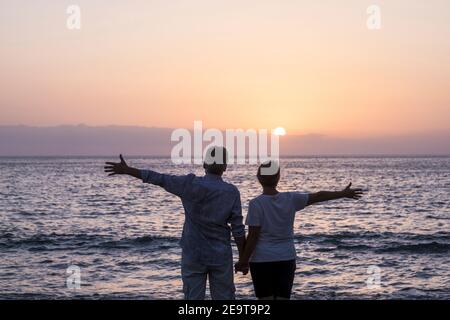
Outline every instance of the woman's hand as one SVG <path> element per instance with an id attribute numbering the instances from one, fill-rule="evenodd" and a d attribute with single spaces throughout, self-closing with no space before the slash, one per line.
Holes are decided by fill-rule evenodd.
<path id="1" fill-rule="evenodd" d="M 244 276 L 245 275 L 249 272 L 249 264 L 248 262 L 244 262 L 240 261 L 235 264 L 235 273 L 242 272 Z"/>
<path id="2" fill-rule="evenodd" d="M 343 197 L 347 198 L 356 199 L 354 200 L 360 199 L 363 194 L 363 190 L 359 188 L 353 188 L 355 189 L 350 188 L 352 184 L 351 181 L 348 186 L 342 191 L 343 195 Z"/>

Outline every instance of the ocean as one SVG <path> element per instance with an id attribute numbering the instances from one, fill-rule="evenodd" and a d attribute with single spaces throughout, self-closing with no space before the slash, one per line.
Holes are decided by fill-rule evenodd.
<path id="1" fill-rule="evenodd" d="M 117 158 L 87 157 L 0 158 L 0 299 L 182 299 L 179 240 L 183 222 L 183 210 L 179 199 L 157 187 L 126 176 L 107 177 L 103 170 L 104 161 L 117 161 Z M 312 206 L 298 212 L 295 223 L 295 243 L 298 257 L 292 299 L 450 299 L 450 157 L 304 157 L 281 159 L 282 175 L 279 191 L 312 191 L 341 189 L 351 180 L 354 186 L 368 189 L 360 201 L 340 200 Z M 255 177 L 256 165 L 236 165 L 229 167 L 223 178 L 235 184 L 241 192 L 244 217 L 249 200 L 262 192 Z M 167 158 L 129 157 L 129 165 L 175 174 L 202 173 L 201 166 L 175 165 Z M 254 299 L 250 275 L 239 274 L 235 276 L 237 299 Z M 80 286 L 73 286 L 71 270 L 79 270 Z"/>

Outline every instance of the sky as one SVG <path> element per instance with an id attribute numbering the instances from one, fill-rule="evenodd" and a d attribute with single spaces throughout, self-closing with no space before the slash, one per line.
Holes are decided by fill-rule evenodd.
<path id="1" fill-rule="evenodd" d="M 0 0 L 0 125 L 48 126 L 86 124 L 92 126 L 121 125 L 172 128 L 192 128 L 194 120 L 202 120 L 205 127 L 224 129 L 284 127 L 289 134 L 302 135 L 315 134 L 338 138 L 354 137 L 371 139 L 378 136 L 416 136 L 422 134 L 449 134 L 450 126 L 450 3 L 446 0 L 414 1 L 392 0 L 388 1 L 338 0 L 310 1 L 226 0 L 106 0 L 53 0 Z M 66 27 L 67 7 L 75 3 L 81 8 L 81 30 L 70 30 Z M 381 10 L 381 30 L 368 30 L 366 23 L 368 16 L 366 10 L 370 4 L 378 4 Z"/>

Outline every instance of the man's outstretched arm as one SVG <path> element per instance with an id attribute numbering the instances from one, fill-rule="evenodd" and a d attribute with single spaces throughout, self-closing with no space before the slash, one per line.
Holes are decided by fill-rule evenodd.
<path id="1" fill-rule="evenodd" d="M 120 160 L 122 160 L 118 163 L 112 162 L 106 162 L 106 166 L 104 168 L 105 173 L 109 173 L 108 176 L 110 176 L 118 174 L 122 174 L 129 175 L 138 179 L 142 179 L 141 174 L 141 170 L 128 166 L 123 157 L 121 153 L 120 156 Z"/>
<path id="2" fill-rule="evenodd" d="M 310 205 L 316 203 L 344 198 L 348 198 L 358 200 L 363 194 L 363 190 L 359 188 L 350 188 L 353 183 L 349 183 L 349 185 L 344 189 L 340 191 L 321 191 L 314 193 L 310 193 L 309 196 L 307 205 Z"/>
<path id="3" fill-rule="evenodd" d="M 182 176 L 178 176 L 159 173 L 155 171 L 149 170 L 142 170 L 128 166 L 121 154 L 119 163 L 111 162 L 106 162 L 104 169 L 106 173 L 109 173 L 108 176 L 119 174 L 123 174 L 131 176 L 140 179 L 144 182 L 159 186 L 163 188 L 167 191 L 182 198 L 185 188 L 186 184 L 190 177 L 194 175 Z"/>

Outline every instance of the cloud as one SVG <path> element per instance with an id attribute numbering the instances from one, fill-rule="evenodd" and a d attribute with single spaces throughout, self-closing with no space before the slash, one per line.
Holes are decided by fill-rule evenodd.
<path id="1" fill-rule="evenodd" d="M 82 125 L 74 126 L 35 127 L 27 126 L 0 126 L 0 156 L 94 156 L 123 154 L 132 155 L 169 156 L 175 142 L 171 142 L 170 137 L 173 129 L 169 128 L 126 126 L 106 126 L 98 127 Z M 382 154 L 403 155 L 450 155 L 450 133 L 446 132 L 437 133 L 361 138 L 341 138 L 316 134 L 283 136 L 280 140 L 280 146 L 281 154 L 286 156 L 303 155 L 378 155 Z"/>
<path id="2" fill-rule="evenodd" d="M 443 133 L 431 133 L 404 135 L 382 136 L 358 138 L 360 137 L 350 138 L 343 138 L 320 135 L 302 135 L 286 137 L 281 144 L 281 153 L 285 155 L 450 155 L 450 133 Z"/>

